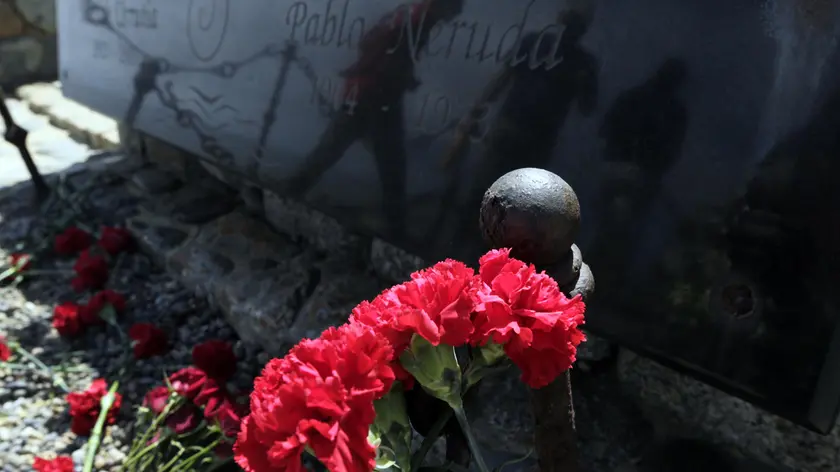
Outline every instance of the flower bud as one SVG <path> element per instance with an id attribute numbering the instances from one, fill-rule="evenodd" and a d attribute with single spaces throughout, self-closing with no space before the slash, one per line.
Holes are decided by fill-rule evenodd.
<path id="1" fill-rule="evenodd" d="M 502 345 L 490 342 L 485 345 L 473 348 L 472 353 L 472 358 L 465 374 L 468 386 L 474 386 L 483 378 L 495 371 L 494 367 L 507 358 Z"/>
<path id="2" fill-rule="evenodd" d="M 446 402 L 454 408 L 460 408 L 462 404 L 460 396 L 461 390 L 461 370 L 453 347 L 443 344 L 434 346 L 422 337 L 415 334 L 412 338 L 409 347 L 400 357 L 400 362 L 405 370 L 412 374 L 418 383 L 427 391 L 434 396 Z"/>

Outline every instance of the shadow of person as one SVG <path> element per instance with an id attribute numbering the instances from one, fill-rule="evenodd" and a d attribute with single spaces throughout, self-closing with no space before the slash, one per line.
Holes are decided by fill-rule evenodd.
<path id="1" fill-rule="evenodd" d="M 462 12 L 464 0 L 425 0 L 412 5 L 402 6 L 385 16 L 360 40 L 358 60 L 340 74 L 345 80 L 344 103 L 338 113 L 334 116 L 314 148 L 310 151 L 296 171 L 285 180 L 279 192 L 292 197 L 303 197 L 332 166 L 338 162 L 351 145 L 361 140 L 370 146 L 378 169 L 383 195 L 384 214 L 391 237 L 402 238 L 405 228 L 406 198 L 406 170 L 405 127 L 403 113 L 403 99 L 405 93 L 416 89 L 420 84 L 415 75 L 415 63 L 419 51 L 427 46 L 430 33 L 438 23 L 452 20 Z"/>
<path id="2" fill-rule="evenodd" d="M 776 144 L 757 168 L 727 226 L 726 237 L 732 270 L 755 282 L 763 293 L 753 294 L 771 303 L 783 324 L 800 323 L 801 316 L 789 317 L 809 307 L 822 311 L 826 307 L 838 302 L 825 294 L 836 291 L 836 274 L 840 267 L 840 251 L 837 244 L 840 239 L 840 194 L 835 181 L 840 169 L 840 87 L 831 93 L 805 126 Z"/>
<path id="3" fill-rule="evenodd" d="M 721 320 L 723 335 L 719 347 L 718 368 L 728 367 L 739 382 L 767 396 L 765 401 L 794 412 L 817 391 L 816 379 L 820 377 L 835 327 L 840 299 L 837 294 L 837 275 L 840 270 L 840 192 L 835 182 L 840 169 L 840 88 L 834 88 L 805 125 L 777 142 L 755 169 L 742 197 L 733 204 L 723 230 L 723 242 L 730 267 L 713 286 L 709 294 L 711 315 Z M 732 366 L 731 359 L 740 359 Z"/>
<path id="4" fill-rule="evenodd" d="M 599 131 L 604 162 L 604 171 L 593 214 L 598 221 L 596 239 L 589 250 L 609 273 L 621 278 L 631 256 L 632 247 L 637 243 L 642 226 L 640 222 L 649 212 L 660 192 L 663 178 L 679 158 L 688 125 L 688 113 L 678 94 L 688 72 L 682 59 L 670 58 L 662 63 L 654 75 L 643 83 L 620 93 L 606 114 Z"/>
<path id="5" fill-rule="evenodd" d="M 540 31 L 533 31 L 524 35 L 519 45 L 509 52 L 503 69 L 499 71 L 487 85 L 465 118 L 461 121 L 452 144 L 442 161 L 443 168 L 456 167 L 450 170 L 448 190 L 444 192 L 437 227 L 451 214 L 453 196 L 464 181 L 461 172 L 469 172 L 471 183 L 464 202 L 459 208 L 459 214 L 476 214 L 485 191 L 498 177 L 517 168 L 546 166 L 556 146 L 559 134 L 574 103 L 583 115 L 588 116 L 595 107 L 597 91 L 597 60 L 579 44 L 589 28 L 589 20 L 584 14 L 566 9 L 557 15 L 556 22 Z M 469 147 L 470 138 L 481 132 L 479 124 L 486 116 L 488 107 L 499 100 L 506 90 L 506 96 L 482 140 L 483 148 L 480 159 L 474 168 L 461 169 Z M 457 235 L 458 239 L 476 232 L 476 221 L 471 218 L 462 219 Z M 563 34 L 554 33 L 561 28 Z"/>
<path id="6" fill-rule="evenodd" d="M 133 78 L 133 92 L 131 100 L 124 116 L 123 121 L 128 128 L 133 127 L 147 95 L 156 89 L 158 77 L 168 69 L 167 64 L 162 60 L 146 58 L 141 61 Z"/>

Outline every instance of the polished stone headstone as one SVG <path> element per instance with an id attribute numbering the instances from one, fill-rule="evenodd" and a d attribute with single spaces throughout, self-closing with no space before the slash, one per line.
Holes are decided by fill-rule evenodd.
<path id="1" fill-rule="evenodd" d="M 840 170 L 840 93 L 840 3 L 814 0 L 493 0 L 427 0 L 416 4 L 362 0 L 62 0 L 59 4 L 61 78 L 66 95 L 197 155 L 211 172 L 232 184 L 255 183 L 279 196 L 299 198 L 359 231 L 375 234 L 430 259 L 453 257 L 472 260 L 484 250 L 477 222 L 482 193 L 503 173 L 519 167 L 543 167 L 563 176 L 578 192 L 584 222 L 577 241 L 598 279 L 598 289 L 588 314 L 588 328 L 818 430 L 832 425 L 840 397 L 840 341 L 833 339 L 840 300 L 840 191 L 833 181 Z"/>

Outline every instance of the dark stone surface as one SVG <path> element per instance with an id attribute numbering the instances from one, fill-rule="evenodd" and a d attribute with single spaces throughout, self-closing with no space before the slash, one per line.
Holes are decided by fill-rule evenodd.
<path id="1" fill-rule="evenodd" d="M 519 167 L 540 167 L 559 173 L 578 192 L 583 217 L 578 242 L 599 281 L 588 314 L 587 328 L 812 427 L 827 431 L 837 411 L 840 383 L 830 381 L 840 360 L 826 358 L 834 339 L 838 303 L 840 189 L 834 184 L 840 150 L 840 50 L 838 46 L 840 3 L 820 1 L 632 0 L 612 1 L 499 0 L 491 10 L 477 0 L 434 0 L 432 9 L 408 27 L 386 32 L 392 21 L 378 22 L 393 7 L 380 2 L 311 0 L 304 2 L 255 1 L 246 8 L 218 0 L 212 16 L 203 2 L 143 2 L 128 23 L 113 3 L 59 2 L 59 27 L 79 33 L 61 38 L 61 75 L 66 95 L 202 157 L 202 165 L 225 182 L 257 184 L 281 199 L 299 197 L 357 231 L 379 236 L 431 261 L 449 256 L 473 262 L 485 249 L 475 216 L 485 191 L 499 176 Z M 396 19 L 412 18 L 404 7 Z"/>
<path id="2" fill-rule="evenodd" d="M 138 170 L 131 178 L 131 182 L 136 188 L 136 194 L 147 196 L 152 195 L 156 195 L 174 190 L 181 186 L 181 182 L 171 174 L 153 167 L 148 167 Z"/>

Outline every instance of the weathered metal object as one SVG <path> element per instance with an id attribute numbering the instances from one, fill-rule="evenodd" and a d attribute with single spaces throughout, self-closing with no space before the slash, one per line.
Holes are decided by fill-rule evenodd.
<path id="1" fill-rule="evenodd" d="M 36 191 L 37 198 L 42 201 L 50 193 L 50 189 L 43 177 L 40 173 L 31 155 L 28 150 L 26 142 L 28 134 L 28 131 L 19 126 L 14 120 L 6 103 L 6 96 L 0 88 L 0 112 L 5 126 L 4 139 L 15 146 L 19 152 L 31 177 L 31 180 Z"/>
<path id="2" fill-rule="evenodd" d="M 590 269 L 582 260 L 580 250 L 573 244 L 580 225 L 580 208 L 577 197 L 570 185 L 557 175 L 543 169 L 524 168 L 509 172 L 498 179 L 485 193 L 480 212 L 480 227 L 487 243 L 494 248 L 512 248 L 511 255 L 527 262 L 532 263 L 553 276 L 568 295 L 580 294 L 586 299 L 594 290 L 594 277 Z M 568 371 L 546 387 L 532 390 L 532 403 L 535 421 L 535 443 L 541 472 L 575 472 L 579 470 L 577 442 L 570 376 Z"/>

